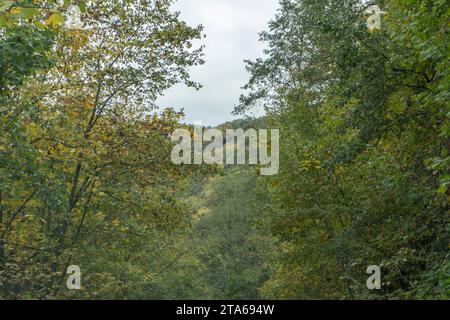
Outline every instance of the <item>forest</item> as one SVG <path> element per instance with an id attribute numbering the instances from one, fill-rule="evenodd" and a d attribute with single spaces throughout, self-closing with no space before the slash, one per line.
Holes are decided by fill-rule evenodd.
<path id="1" fill-rule="evenodd" d="M 177 128 L 194 129 L 184 121 L 184 110 L 158 108 L 155 100 L 179 82 L 198 90 L 203 85 L 191 79 L 190 68 L 205 64 L 203 46 L 197 46 L 206 33 L 203 26 L 189 26 L 172 7 L 174 0 L 26 0 L 20 1 L 0 0 L 0 300 L 105 300 L 203 299 L 264 300 L 450 300 L 450 43 L 450 3 L 446 0 L 279 0 L 279 8 L 259 38 L 266 47 L 262 58 L 245 61 L 249 76 L 233 114 L 240 119 L 223 123 L 215 129 L 280 129 L 279 173 L 267 177 L 261 174 L 259 165 L 176 165 L 170 160 L 173 146 L 170 136 Z M 366 8 L 371 4 L 382 8 L 381 28 L 368 28 Z M 381 269 L 381 290 L 369 290 L 367 268 L 376 265 Z M 76 291 L 67 287 L 70 266 L 79 266 L 82 286 Z M 82 26 L 66 24 L 75 4 Z M 264 106 L 265 116 L 256 118 L 247 116 L 252 110 Z"/>

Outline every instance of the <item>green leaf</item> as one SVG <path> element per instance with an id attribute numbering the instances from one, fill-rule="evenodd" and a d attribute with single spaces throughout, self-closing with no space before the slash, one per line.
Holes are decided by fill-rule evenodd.
<path id="1" fill-rule="evenodd" d="M 7 14 L 3 13 L 0 13 L 0 28 L 8 27 L 12 25 L 12 19 L 9 18 Z"/>
<path id="2" fill-rule="evenodd" d="M 4 12 L 10 9 L 11 7 L 14 3 L 14 1 L 10 0 L 0 0 L 0 12 Z"/>
<path id="3" fill-rule="evenodd" d="M 446 193 L 448 189 L 449 188 L 445 185 L 441 185 L 439 189 L 438 190 L 439 193 L 442 194 L 446 194 Z"/>

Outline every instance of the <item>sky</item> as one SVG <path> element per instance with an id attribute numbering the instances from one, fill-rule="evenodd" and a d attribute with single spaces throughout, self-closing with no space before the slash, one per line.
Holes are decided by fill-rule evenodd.
<path id="1" fill-rule="evenodd" d="M 243 92 L 241 88 L 249 80 L 249 75 L 245 69 L 244 59 L 252 60 L 263 56 L 264 44 L 259 42 L 258 33 L 267 29 L 267 24 L 274 16 L 278 7 L 278 0 L 178 0 L 173 7 L 176 11 L 181 11 L 181 19 L 185 21 L 192 26 L 203 24 L 206 38 L 197 43 L 205 45 L 205 65 L 190 68 L 191 79 L 202 84 L 203 88 L 198 91 L 179 84 L 168 90 L 157 102 L 158 106 L 162 108 L 172 107 L 176 110 L 184 109 L 186 116 L 184 122 L 214 126 L 236 118 L 231 113 L 239 101 L 239 96 Z M 256 110 L 250 115 L 259 116 L 264 113 L 260 110 Z"/>

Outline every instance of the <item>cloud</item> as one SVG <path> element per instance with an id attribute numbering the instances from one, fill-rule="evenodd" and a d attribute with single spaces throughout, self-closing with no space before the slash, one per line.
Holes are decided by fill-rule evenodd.
<path id="1" fill-rule="evenodd" d="M 193 26 L 201 24 L 205 27 L 206 38 L 201 42 L 206 45 L 205 52 L 206 64 L 191 69 L 192 79 L 202 84 L 203 88 L 199 91 L 181 85 L 177 85 L 167 91 L 156 103 L 161 107 L 172 107 L 178 110 L 184 107 L 186 114 L 186 122 L 191 123 L 199 121 L 206 125 L 216 125 L 234 118 L 231 114 L 242 92 L 241 88 L 247 81 L 249 77 L 243 59 L 254 59 L 262 56 L 263 44 L 258 41 L 258 33 L 266 29 L 268 21 L 273 18 L 278 7 L 278 0 L 179 0 L 174 6 L 174 10 L 181 11 L 181 19 Z M 256 115 L 261 115 L 262 111 L 256 111 Z"/>

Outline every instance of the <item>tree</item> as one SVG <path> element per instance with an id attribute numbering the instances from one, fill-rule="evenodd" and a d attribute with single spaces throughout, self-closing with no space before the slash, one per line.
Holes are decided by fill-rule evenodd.
<path id="1" fill-rule="evenodd" d="M 171 145 L 168 135 L 178 124 L 181 114 L 168 110 L 155 115 L 154 101 L 164 90 L 180 80 L 195 86 L 189 79 L 187 68 L 201 62 L 201 48 L 191 50 L 191 40 L 200 37 L 201 27 L 191 28 L 178 20 L 178 14 L 170 11 L 171 1 L 97 1 L 88 5 L 83 16 L 85 28 L 77 30 L 53 29 L 57 35 L 48 57 L 53 63 L 52 68 L 39 72 L 17 89 L 11 107 L 13 111 L 29 106 L 17 119 L 28 158 L 21 154 L 16 157 L 30 165 L 21 172 L 6 158 L 8 165 L 2 169 L 2 195 L 3 233 L 5 267 L 2 271 L 2 295 L 12 298 L 48 298 L 61 296 L 66 268 L 73 263 L 80 264 L 82 272 L 90 276 L 84 291 L 79 296 L 92 297 L 107 293 L 98 291 L 102 284 L 98 279 L 105 277 L 112 283 L 127 282 L 122 277 L 132 275 L 123 269 L 131 263 L 145 269 L 143 253 L 148 250 L 147 240 L 152 234 L 168 232 L 187 223 L 189 212 L 175 197 L 177 185 L 193 171 L 186 168 L 176 168 L 169 162 Z M 113 259 L 117 263 L 111 274 L 106 271 Z"/>
<path id="2" fill-rule="evenodd" d="M 268 42 L 267 57 L 247 64 L 252 77 L 246 87 L 250 92 L 243 96 L 236 112 L 241 113 L 262 100 L 269 114 L 268 123 L 281 129 L 281 171 L 278 177 L 268 178 L 274 206 L 268 208 L 274 233 L 281 240 L 278 270 L 262 290 L 269 297 L 297 298 L 376 298 L 447 297 L 448 277 L 441 276 L 448 267 L 448 221 L 447 174 L 448 136 L 447 123 L 448 103 L 440 98 L 447 96 L 448 41 L 441 38 L 446 32 L 445 16 L 449 5 L 442 1 L 390 1 L 380 2 L 385 12 L 381 31 L 370 32 L 366 29 L 363 3 L 358 1 L 282 1 L 279 13 L 269 25 L 270 31 L 262 33 L 261 40 Z M 376 293 L 368 292 L 365 286 L 365 269 L 372 264 L 380 265 L 384 273 L 383 291 Z"/>

